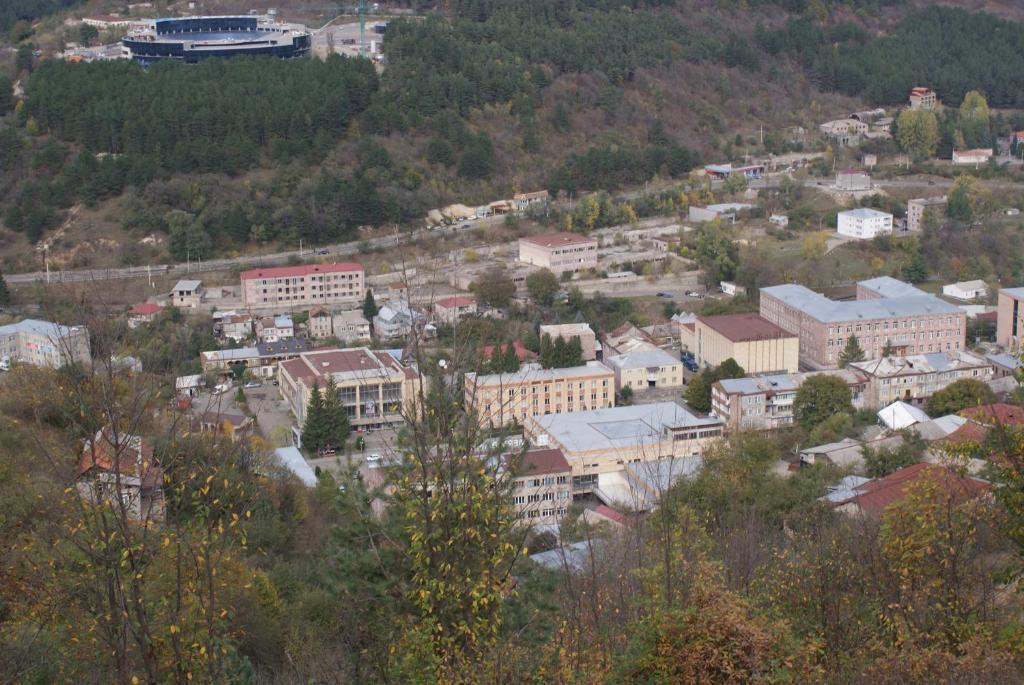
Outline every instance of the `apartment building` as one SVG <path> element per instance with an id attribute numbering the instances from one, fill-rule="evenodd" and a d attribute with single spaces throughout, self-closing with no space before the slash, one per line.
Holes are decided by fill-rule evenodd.
<path id="1" fill-rule="evenodd" d="M 596 335 L 590 325 L 585 323 L 573 323 L 570 324 L 540 325 L 539 330 L 540 337 L 546 334 L 554 340 L 561 337 L 568 342 L 574 337 L 579 337 L 582 350 L 582 357 L 585 361 L 596 360 Z"/>
<path id="2" fill-rule="evenodd" d="M 615 406 L 615 376 L 613 371 L 599 362 L 591 361 L 582 366 L 564 368 L 544 369 L 538 364 L 524 364 L 517 372 L 480 375 L 473 373 L 465 373 L 465 407 L 477 413 L 481 422 L 501 426 L 516 422 L 523 424 L 531 416 L 570 413 Z"/>
<path id="3" fill-rule="evenodd" d="M 872 239 L 878 235 L 892 233 L 893 227 L 893 214 L 869 208 L 862 207 L 856 209 L 839 212 L 837 216 L 837 232 L 841 235 L 863 240 Z"/>
<path id="4" fill-rule="evenodd" d="M 347 262 L 315 264 L 256 269 L 242 272 L 240 276 L 243 302 L 246 307 L 261 307 L 282 306 L 299 308 L 315 305 L 346 305 L 355 306 L 361 303 L 365 295 L 365 273 L 361 264 Z"/>
<path id="5" fill-rule="evenodd" d="M 922 405 L 931 395 L 958 380 L 971 378 L 985 383 L 995 377 L 992 365 L 988 360 L 963 350 L 948 352 L 940 352 L 899 357 L 888 357 L 852 363 L 847 367 L 868 379 L 865 394 L 865 406 L 872 408 L 885 406 L 897 401 L 902 401 L 909 404 Z"/>
<path id="6" fill-rule="evenodd" d="M 666 459 L 686 461 L 698 460 L 707 448 L 723 434 L 723 421 L 716 416 L 702 417 L 673 402 L 656 403 L 594 409 L 579 412 L 528 416 L 525 422 L 525 432 L 534 445 L 560 449 L 572 469 L 573 494 L 592 492 L 598 483 L 599 475 L 619 472 L 628 464 L 646 463 Z"/>
<path id="7" fill-rule="evenodd" d="M 1024 287 L 999 289 L 997 303 L 997 325 L 996 340 L 997 344 L 1016 350 L 1020 347 L 1021 338 L 1024 333 Z"/>
<path id="8" fill-rule="evenodd" d="M 888 344 L 894 356 L 965 350 L 966 328 L 966 313 L 956 306 L 894 279 L 886 278 L 858 283 L 857 301 L 833 301 L 801 285 L 790 284 L 761 288 L 760 313 L 765 319 L 798 336 L 801 361 L 816 369 L 837 368 L 840 354 L 851 336 L 856 336 L 867 358 L 879 358 Z"/>
<path id="9" fill-rule="evenodd" d="M 536 527 L 556 527 L 567 511 L 572 502 L 572 470 L 561 450 L 555 448 L 531 449 L 525 453 L 519 466 L 512 479 L 513 483 L 512 501 L 517 515 L 521 522 Z"/>
<path id="10" fill-rule="evenodd" d="M 414 368 L 405 366 L 388 352 L 360 348 L 316 350 L 304 353 L 295 358 L 278 364 L 279 391 L 299 424 L 303 423 L 314 383 L 323 391 L 328 375 L 333 379 L 352 426 L 370 428 L 404 422 L 402 411 L 413 411 L 416 406 L 416 397 L 420 384 L 419 376 Z"/>
<path id="11" fill-rule="evenodd" d="M 546 268 L 558 274 L 568 271 L 573 272 L 589 268 L 596 268 L 598 264 L 598 243 L 596 239 L 578 234 L 565 232 L 558 232 L 519 238 L 519 261 L 536 266 Z"/>
<path id="12" fill-rule="evenodd" d="M 853 370 L 844 369 L 833 371 L 780 374 L 734 379 L 726 379 L 716 382 L 712 389 L 712 413 L 724 421 L 727 431 L 746 430 L 771 430 L 792 426 L 794 422 L 793 408 L 796 394 L 803 382 L 814 375 L 825 374 L 837 377 L 844 381 L 850 389 L 854 408 L 864 408 L 867 377 Z"/>
<path id="13" fill-rule="evenodd" d="M 252 375 L 261 378 L 270 378 L 275 374 L 279 362 L 295 358 L 311 349 L 308 341 L 301 338 L 291 338 L 269 343 L 259 343 L 255 346 L 232 349 L 222 349 L 200 352 L 200 364 L 204 373 L 219 372 L 225 374 L 241 364 Z"/>
<path id="14" fill-rule="evenodd" d="M 916 198 L 908 201 L 906 222 L 907 230 L 914 232 L 923 230 L 925 213 L 929 212 L 936 214 L 943 212 L 947 200 L 945 196 L 939 196 L 928 198 Z"/>
<path id="15" fill-rule="evenodd" d="M 686 326 L 680 327 L 681 348 L 693 352 L 697 364 L 706 367 L 717 366 L 727 359 L 732 358 L 749 374 L 797 372 L 799 364 L 799 340 L 797 336 L 756 313 L 697 317 L 692 328 Z"/>
<path id="16" fill-rule="evenodd" d="M 321 307 L 314 307 L 309 310 L 308 331 L 311 338 L 320 339 L 333 337 L 343 342 L 357 340 L 368 340 L 371 336 L 370 324 L 359 310 L 352 310 L 332 313 Z"/>
<path id="17" fill-rule="evenodd" d="M 52 368 L 58 368 L 72 362 L 87 364 L 91 362 L 91 351 L 88 330 L 83 326 L 66 326 L 45 321 L 32 319 L 26 319 L 18 323 L 0 326 L 0 362 L 4 362 L 4 367 L 17 362 Z"/>
<path id="18" fill-rule="evenodd" d="M 680 358 L 659 349 L 652 350 L 638 350 L 608 357 L 604 361 L 614 371 L 616 392 L 628 387 L 633 391 L 639 391 L 650 388 L 682 388 L 684 375 L 684 366 Z"/>

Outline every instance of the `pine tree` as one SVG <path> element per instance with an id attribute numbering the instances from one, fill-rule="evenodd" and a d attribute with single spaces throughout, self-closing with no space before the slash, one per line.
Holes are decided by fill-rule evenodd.
<path id="1" fill-rule="evenodd" d="M 303 445 L 310 451 L 316 452 L 326 445 L 327 437 L 327 420 L 323 395 L 321 394 L 318 381 L 314 380 L 304 422 L 301 436 Z"/>
<path id="2" fill-rule="evenodd" d="M 513 373 L 519 370 L 520 364 L 518 356 L 516 352 L 514 343 L 510 342 L 505 346 L 501 356 L 501 361 L 502 371 L 506 373 Z"/>
<path id="3" fill-rule="evenodd" d="M 551 366 L 546 368 L 565 368 L 568 355 L 568 350 L 566 341 L 563 336 L 558 336 L 554 341 L 552 355 L 552 362 Z"/>
<path id="4" fill-rule="evenodd" d="M 552 340 L 550 334 L 545 334 L 541 337 L 539 349 L 539 360 L 542 367 L 546 369 L 553 368 L 555 363 L 555 360 Z"/>
<path id="5" fill-rule="evenodd" d="M 0 271 L 0 306 L 4 306 L 10 304 L 11 300 L 11 294 L 3 275 Z"/>
<path id="6" fill-rule="evenodd" d="M 325 382 L 323 403 L 326 446 L 339 450 L 346 443 L 350 430 L 350 424 L 346 410 L 341 401 L 335 381 L 329 374 Z"/>
<path id="7" fill-rule="evenodd" d="M 881 352 L 881 355 L 883 358 L 893 356 L 896 351 L 891 339 L 887 339 L 885 344 Z"/>
<path id="8" fill-rule="evenodd" d="M 851 363 L 865 360 L 865 354 L 860 346 L 856 335 L 851 335 L 846 344 L 844 350 L 840 353 L 839 362 L 840 368 L 845 368 Z"/>
<path id="9" fill-rule="evenodd" d="M 567 345 L 567 355 L 565 367 L 580 366 L 584 364 L 582 346 L 582 344 L 579 336 L 573 336 Z"/>
<path id="10" fill-rule="evenodd" d="M 373 318 L 379 312 L 379 308 L 376 303 L 373 294 L 371 290 L 367 289 L 362 309 L 364 318 L 369 322 L 372 322 Z"/>

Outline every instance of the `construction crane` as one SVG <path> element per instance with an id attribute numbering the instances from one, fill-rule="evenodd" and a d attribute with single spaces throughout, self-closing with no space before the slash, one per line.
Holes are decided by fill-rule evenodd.
<path id="1" fill-rule="evenodd" d="M 359 24 L 359 56 L 365 58 L 367 50 L 365 33 L 366 13 L 366 0 L 359 0 L 358 6 Z"/>

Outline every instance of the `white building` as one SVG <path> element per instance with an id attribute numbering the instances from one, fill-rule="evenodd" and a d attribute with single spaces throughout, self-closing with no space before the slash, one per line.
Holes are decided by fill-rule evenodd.
<path id="1" fill-rule="evenodd" d="M 987 286 L 983 280 L 972 280 L 972 281 L 952 283 L 943 286 L 943 294 L 952 298 L 966 301 L 984 298 L 987 296 Z"/>
<path id="2" fill-rule="evenodd" d="M 784 227 L 788 226 L 789 220 L 788 216 L 784 214 L 772 214 L 769 218 L 770 223 L 780 227 Z"/>
<path id="3" fill-rule="evenodd" d="M 174 286 L 170 294 L 171 304 L 176 307 L 197 308 L 202 302 L 205 294 L 200 280 L 180 280 Z"/>
<path id="4" fill-rule="evenodd" d="M 952 163 L 955 165 L 972 165 L 976 166 L 989 163 L 988 162 L 993 155 L 993 148 L 982 149 L 962 150 L 960 151 L 954 150 L 952 154 Z"/>
<path id="5" fill-rule="evenodd" d="M 42 367 L 57 368 L 73 362 L 88 364 L 91 360 L 90 343 L 88 331 L 83 325 L 70 327 L 41 320 L 26 319 L 21 322 L 0 327 L 0 368 L 10 366 L 11 362 L 20 362 Z"/>
<path id="6" fill-rule="evenodd" d="M 861 239 L 871 239 L 878 235 L 892 233 L 893 227 L 893 215 L 888 213 L 868 208 L 859 208 L 855 209 L 839 212 L 837 230 L 840 235 Z"/>

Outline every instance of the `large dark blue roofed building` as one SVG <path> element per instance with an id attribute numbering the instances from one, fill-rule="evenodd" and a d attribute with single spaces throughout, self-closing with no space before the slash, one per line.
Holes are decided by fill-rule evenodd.
<path id="1" fill-rule="evenodd" d="M 143 28 L 133 30 L 122 39 L 123 47 L 134 60 L 144 63 L 150 63 L 164 59 L 176 59 L 192 63 L 211 57 L 228 57 L 243 55 L 291 58 L 308 56 L 311 45 L 311 34 L 304 26 L 293 24 L 279 24 L 267 17 L 247 16 L 205 16 L 157 19 Z"/>

